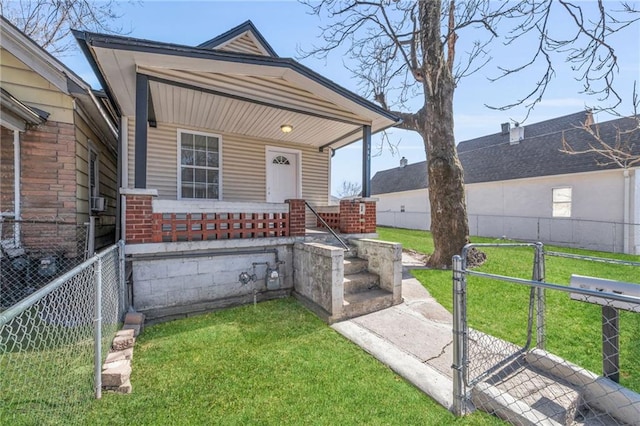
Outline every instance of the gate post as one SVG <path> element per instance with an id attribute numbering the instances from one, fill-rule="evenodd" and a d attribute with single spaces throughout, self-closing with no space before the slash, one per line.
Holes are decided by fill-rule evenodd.
<path id="1" fill-rule="evenodd" d="M 461 256 L 455 255 L 452 262 L 453 276 L 453 360 L 452 368 L 453 372 L 453 411 L 454 415 L 459 416 L 466 414 L 466 392 L 464 384 L 464 370 L 466 361 L 464 348 L 466 335 L 466 329 L 465 325 L 466 317 L 464 313 L 466 302 L 466 279 L 463 268 Z"/>
<path id="2" fill-rule="evenodd" d="M 536 310 L 536 348 L 544 350 L 546 346 L 545 315 L 546 304 L 545 295 L 545 289 L 536 286 L 535 291 L 537 305 Z M 545 280 L 545 270 L 544 247 L 543 243 L 537 242 L 535 246 L 535 254 L 533 276 L 533 281 L 544 282 Z"/>

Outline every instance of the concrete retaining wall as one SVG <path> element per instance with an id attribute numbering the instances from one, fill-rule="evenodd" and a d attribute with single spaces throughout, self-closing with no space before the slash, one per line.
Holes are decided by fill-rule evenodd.
<path id="1" fill-rule="evenodd" d="M 319 243 L 296 243 L 294 247 L 293 263 L 295 288 L 295 295 L 311 309 L 323 319 L 327 320 L 332 317 L 338 317 L 342 316 L 344 285 L 344 251 L 340 248 Z"/>
<path id="2" fill-rule="evenodd" d="M 368 239 L 349 240 L 350 242 L 357 247 L 358 257 L 368 260 L 368 270 L 380 276 L 380 288 L 388 291 L 393 294 L 393 303 L 397 304 L 402 302 L 401 292 L 402 280 L 402 248 L 401 244 L 397 243 Z"/>

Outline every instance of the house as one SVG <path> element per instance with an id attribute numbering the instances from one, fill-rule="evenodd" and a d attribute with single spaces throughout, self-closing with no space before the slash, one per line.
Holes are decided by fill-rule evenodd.
<path id="1" fill-rule="evenodd" d="M 110 114 L 108 100 L 100 92 L 94 92 L 87 83 L 6 20 L 0 16 L 0 226 L 2 247 L 0 258 L 4 259 L 2 273 L 5 278 L 16 268 L 30 275 L 31 263 L 43 259 L 45 265 L 43 278 L 50 278 L 71 265 L 80 262 L 87 252 L 115 242 L 117 183 L 116 167 L 117 131 Z M 85 223 L 97 224 L 86 247 L 87 231 Z M 3 279 L 3 290 L 6 294 L 8 284 Z M 4 256 L 17 261 L 7 262 Z"/>
<path id="2" fill-rule="evenodd" d="M 601 165 L 605 160 L 594 154 L 571 155 L 561 152 L 563 135 L 572 147 L 579 152 L 595 140 L 580 126 L 593 122 L 590 112 L 584 111 L 525 126 L 511 127 L 506 123 L 501 132 L 462 142 L 458 146 L 459 157 L 464 169 L 466 198 L 471 235 L 528 240 L 599 250 L 640 254 L 640 174 L 638 166 L 624 170 L 615 165 Z M 404 163 L 399 167 L 379 172 L 372 179 L 372 193 L 378 200 L 377 224 L 418 229 L 429 229 L 430 222 L 426 162 L 410 164 Z M 622 118 L 598 124 L 603 140 L 615 141 L 617 130 L 631 130 L 638 122 L 632 118 Z M 640 152 L 640 131 L 635 131 L 622 137 L 630 138 L 636 152 Z"/>
<path id="3" fill-rule="evenodd" d="M 328 320 L 341 319 L 343 307 L 342 278 L 343 248 L 303 244 L 311 238 L 306 230 L 319 222 L 314 212 L 326 218 L 347 237 L 375 235 L 375 202 L 367 197 L 342 201 L 340 207 L 329 209 L 331 151 L 363 139 L 363 181 L 369 182 L 371 134 L 397 124 L 398 118 L 293 60 L 279 57 L 250 21 L 246 22 L 196 47 L 79 31 L 74 34 L 109 98 L 113 100 L 120 122 L 119 157 L 121 174 L 122 234 L 133 271 L 133 299 L 135 307 L 152 320 L 197 311 L 293 294 L 316 305 Z M 380 286 L 394 290 L 392 282 L 382 276 Z M 319 290 L 313 279 L 330 287 Z M 367 257 L 368 248 L 362 247 L 360 254 Z M 392 301 L 399 302 L 396 288 Z"/>

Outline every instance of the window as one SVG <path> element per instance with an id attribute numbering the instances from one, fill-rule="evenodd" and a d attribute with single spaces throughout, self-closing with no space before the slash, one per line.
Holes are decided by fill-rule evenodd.
<path id="1" fill-rule="evenodd" d="M 405 212 L 405 205 L 401 205 L 400 208 L 400 212 Z"/>
<path id="2" fill-rule="evenodd" d="M 179 161 L 178 198 L 207 199 L 220 199 L 221 187 L 220 164 L 221 140 L 219 136 L 201 133 L 178 131 L 179 145 Z"/>
<path id="3" fill-rule="evenodd" d="M 571 217 L 572 192 L 572 188 L 568 187 L 562 188 L 552 188 L 552 217 Z"/>
<path id="4" fill-rule="evenodd" d="M 286 165 L 290 165 L 290 161 L 284 156 L 283 156 L 279 155 L 281 156 L 277 156 L 273 159 L 273 163 L 275 164 Z"/>
<path id="5" fill-rule="evenodd" d="M 97 151 L 91 142 L 89 140 L 89 149 L 88 168 L 89 190 L 89 197 L 99 197 L 99 159 Z"/>

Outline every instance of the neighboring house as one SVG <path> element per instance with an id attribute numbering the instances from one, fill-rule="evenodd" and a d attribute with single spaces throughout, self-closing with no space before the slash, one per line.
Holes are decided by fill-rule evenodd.
<path id="1" fill-rule="evenodd" d="M 94 92 L 88 84 L 0 15 L 0 126 L 0 200 L 2 253 L 8 257 L 27 256 L 32 259 L 42 256 L 69 264 L 82 259 L 85 254 L 85 225 L 92 215 L 99 226 L 91 245 L 96 249 L 115 242 L 117 179 L 116 169 L 117 129 L 109 113 L 109 105 L 104 96 Z M 53 275 L 53 270 L 58 268 L 51 266 L 46 274 Z M 3 274 L 9 274 L 4 268 L 9 264 L 4 261 Z"/>
<path id="2" fill-rule="evenodd" d="M 585 148 L 595 140 L 584 130 L 579 128 L 584 122 L 592 123 L 591 113 L 581 112 L 526 126 L 510 128 L 506 123 L 502 132 L 462 142 L 458 146 L 459 157 L 464 169 L 465 185 L 470 231 L 471 235 L 530 240 L 608 251 L 640 254 L 640 174 L 638 166 L 624 171 L 615 165 L 601 166 L 606 160 L 594 154 L 570 155 L 562 152 L 562 135 L 577 151 Z M 421 162 L 379 172 L 372 178 L 372 195 L 378 199 L 377 224 L 418 229 L 429 229 L 430 213 L 426 162 Z M 623 118 L 598 124 L 603 140 L 615 141 L 617 127 L 623 130 L 635 127 L 635 119 Z M 624 137 L 631 137 L 636 151 L 640 154 L 640 129 Z"/>
<path id="3" fill-rule="evenodd" d="M 136 308 L 147 313 L 150 318 L 201 310 L 289 294 L 297 281 L 306 279 L 308 263 L 294 266 L 293 245 L 305 239 L 305 227 L 316 226 L 316 219 L 305 206 L 305 201 L 320 211 L 329 204 L 331 151 L 361 139 L 370 151 L 371 134 L 397 124 L 397 118 L 372 103 L 344 89 L 293 60 L 279 57 L 250 21 L 195 47 L 85 32 L 74 33 L 110 99 L 114 100 L 122 129 L 119 147 L 123 212 L 122 237 L 133 266 L 133 295 Z M 367 198 L 342 202 L 334 222 L 344 234 L 375 234 L 375 204 Z"/>

